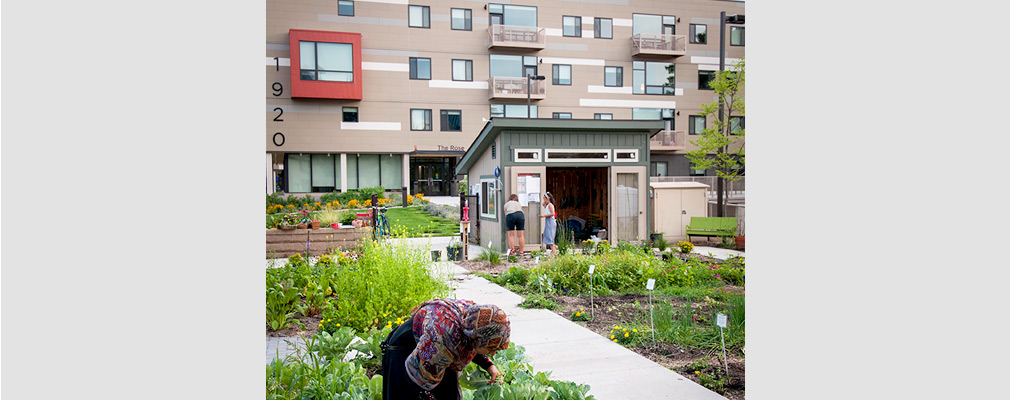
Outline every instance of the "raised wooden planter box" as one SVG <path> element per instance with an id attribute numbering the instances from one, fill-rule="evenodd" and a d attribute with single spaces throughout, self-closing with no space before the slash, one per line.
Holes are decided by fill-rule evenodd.
<path id="1" fill-rule="evenodd" d="M 272 258 L 286 258 L 296 253 L 304 253 L 308 242 L 310 255 L 317 256 L 335 249 L 348 249 L 357 247 L 360 240 L 370 238 L 372 233 L 370 226 L 361 228 L 348 228 L 340 229 L 326 228 L 312 229 L 278 230 L 270 229 L 266 230 L 266 256 Z"/>

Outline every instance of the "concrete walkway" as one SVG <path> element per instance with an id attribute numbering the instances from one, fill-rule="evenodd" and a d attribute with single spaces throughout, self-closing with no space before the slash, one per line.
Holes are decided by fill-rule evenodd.
<path id="1" fill-rule="evenodd" d="M 511 322 L 513 343 L 525 347 L 536 371 L 552 371 L 551 379 L 565 380 L 591 385 L 590 393 L 600 400 L 645 399 L 682 399 L 701 400 L 726 398 L 578 324 L 547 310 L 537 309 L 525 309 L 518 307 L 522 297 L 473 274 L 451 262 L 441 261 L 432 264 L 432 273 L 451 280 L 455 297 L 486 304 L 494 304 L 505 310 Z M 282 357 L 293 351 L 288 341 L 298 342 L 293 338 L 267 338 L 266 360 L 267 364 L 279 353 Z M 430 245 L 432 249 L 444 249 L 450 237 L 401 239 L 396 242 L 414 246 Z M 694 252 L 723 259 L 731 255 L 743 255 L 742 252 L 718 248 L 696 246 Z M 480 247 L 470 245 L 470 259 L 480 253 Z"/>

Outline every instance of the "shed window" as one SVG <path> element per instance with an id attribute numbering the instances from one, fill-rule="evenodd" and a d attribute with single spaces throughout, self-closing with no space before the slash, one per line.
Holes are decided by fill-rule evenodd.
<path id="1" fill-rule="evenodd" d="M 622 149 L 620 150 L 615 150 L 614 161 L 617 162 L 638 162 L 638 150 L 634 149 Z"/>
<path id="2" fill-rule="evenodd" d="M 610 150 L 596 150 L 556 149 L 548 149 L 546 153 L 545 161 L 550 162 L 610 162 Z"/>
<path id="3" fill-rule="evenodd" d="M 480 201 L 481 215 L 483 217 L 494 219 L 496 218 L 496 210 L 497 208 L 495 195 L 496 191 L 495 184 L 493 179 L 482 179 L 481 182 Z"/>

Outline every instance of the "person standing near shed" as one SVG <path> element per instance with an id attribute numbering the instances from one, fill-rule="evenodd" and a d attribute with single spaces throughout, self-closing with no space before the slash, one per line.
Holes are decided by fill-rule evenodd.
<path id="1" fill-rule="evenodd" d="M 542 242 L 549 250 L 551 254 L 556 253 L 557 248 L 555 244 L 556 228 L 556 211 L 553 203 L 554 199 L 550 192 L 546 192 L 543 196 L 544 202 L 544 213 L 539 216 L 545 218 Z"/>
<path id="2" fill-rule="evenodd" d="M 462 394 L 458 381 L 460 372 L 472 361 L 487 371 L 493 381 L 498 381 L 501 374 L 490 359 L 496 352 L 509 348 L 510 323 L 504 311 L 492 304 L 480 305 L 468 300 L 434 299 L 418 305 L 412 312 L 412 317 L 405 323 L 396 328 L 381 344 L 382 352 L 383 400 L 459 400 Z"/>
<path id="3" fill-rule="evenodd" d="M 509 197 L 509 201 L 504 204 L 505 220 L 506 224 L 507 236 L 511 254 L 522 254 L 525 240 L 524 236 L 525 216 L 522 210 L 522 207 L 518 200 L 518 194 L 513 194 Z"/>

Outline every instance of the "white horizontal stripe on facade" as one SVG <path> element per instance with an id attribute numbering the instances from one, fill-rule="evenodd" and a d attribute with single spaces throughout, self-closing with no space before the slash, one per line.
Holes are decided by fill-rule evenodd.
<path id="1" fill-rule="evenodd" d="M 429 88 L 443 88 L 466 89 L 476 89 L 487 90 L 489 86 L 487 81 L 462 81 L 440 80 L 429 80 Z"/>
<path id="2" fill-rule="evenodd" d="M 588 99 L 582 98 L 580 101 L 580 107 L 594 107 L 617 108 L 663 108 L 676 109 L 676 101 L 661 101 L 639 100 L 625 100 L 603 99 Z"/>
<path id="3" fill-rule="evenodd" d="M 356 1 L 365 2 L 379 3 L 394 4 L 406 5 L 408 4 L 408 0 L 358 0 Z"/>
<path id="4" fill-rule="evenodd" d="M 317 20 L 321 22 L 333 22 L 355 24 L 394 26 L 407 26 L 407 19 L 372 17 L 359 17 L 343 16 L 331 14 L 317 14 Z"/>
<path id="5" fill-rule="evenodd" d="M 613 26 L 633 27 L 633 20 L 631 19 L 624 19 L 614 18 L 613 21 Z"/>
<path id="6" fill-rule="evenodd" d="M 279 60 L 280 66 L 290 66 L 290 59 L 288 58 L 279 58 L 276 61 L 274 57 L 267 57 L 266 60 L 266 65 L 274 66 L 278 65 L 277 64 Z"/>
<path id="7" fill-rule="evenodd" d="M 308 105 L 288 104 L 284 105 L 280 104 L 266 104 L 266 112 L 277 112 L 274 108 L 281 108 L 286 113 L 290 112 L 293 113 L 320 114 L 340 114 L 342 111 L 342 106 L 322 106 Z"/>
<path id="8" fill-rule="evenodd" d="M 622 94 L 632 94 L 632 87 L 628 86 L 624 87 L 614 87 L 600 86 L 588 85 L 588 93 L 599 93 Z"/>
<path id="9" fill-rule="evenodd" d="M 397 131 L 401 130 L 401 123 L 395 122 L 341 122 L 340 129 L 343 130 L 390 130 Z"/>
<path id="10" fill-rule="evenodd" d="M 719 65 L 715 64 L 716 65 L 710 64 L 699 64 L 697 68 L 701 71 L 718 71 L 719 69 Z"/>
<path id="11" fill-rule="evenodd" d="M 592 59 L 570 58 L 546 57 L 541 57 L 541 62 L 549 64 L 564 64 L 577 65 L 600 66 L 605 66 L 605 60 L 599 59 Z"/>
<path id="12" fill-rule="evenodd" d="M 719 57 L 709 57 L 691 56 L 691 64 L 719 64 Z M 738 58 L 725 58 L 725 65 L 729 66 L 737 63 L 741 60 Z"/>
<path id="13" fill-rule="evenodd" d="M 414 57 L 418 56 L 418 52 L 416 51 L 395 50 L 379 49 L 370 49 L 362 48 L 362 54 L 374 55 L 391 56 L 399 56 Z"/>
<path id="14" fill-rule="evenodd" d="M 365 70 L 391 71 L 398 72 L 409 72 L 409 64 L 403 63 L 393 63 L 371 62 L 362 62 L 362 69 Z"/>
<path id="15" fill-rule="evenodd" d="M 563 36 L 563 31 L 562 29 L 552 28 L 544 28 L 545 30 L 545 34 L 548 36 L 552 36 L 559 37 Z"/>

